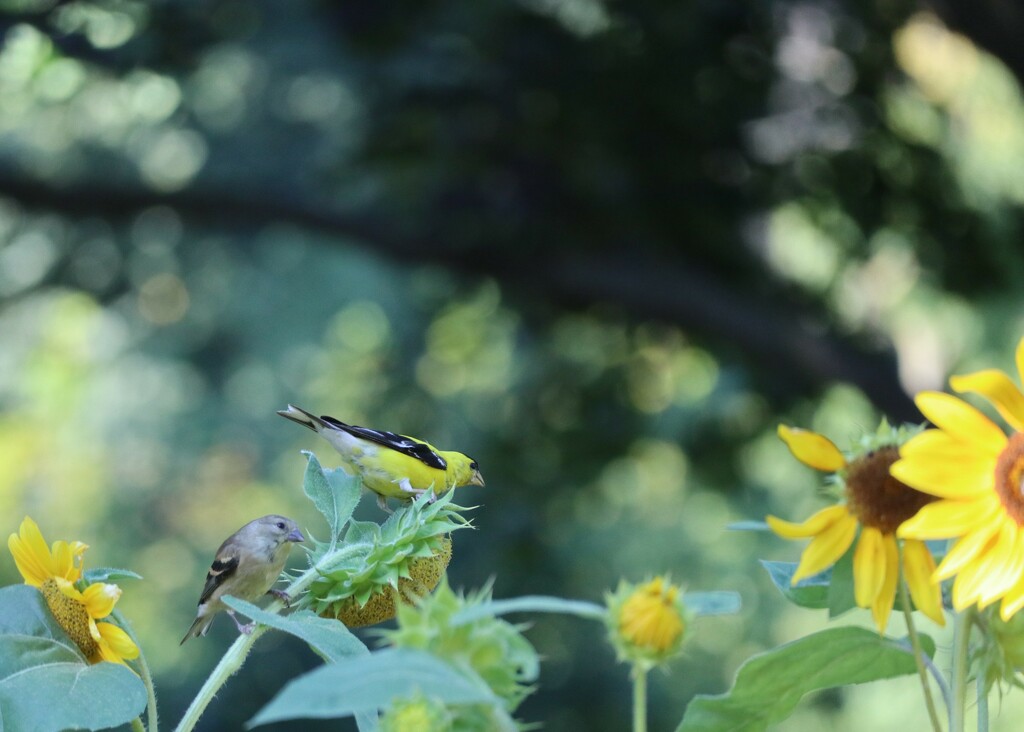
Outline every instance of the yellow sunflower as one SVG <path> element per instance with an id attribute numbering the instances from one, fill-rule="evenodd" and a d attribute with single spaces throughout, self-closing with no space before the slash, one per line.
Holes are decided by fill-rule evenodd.
<path id="1" fill-rule="evenodd" d="M 692 613 L 687 609 L 683 600 L 681 588 L 671 583 L 667 577 L 659 576 L 638 586 L 621 580 L 616 591 L 605 596 L 608 609 L 607 621 L 610 640 L 618 652 L 619 658 L 647 668 L 663 663 L 679 653 L 692 620 Z"/>
<path id="2" fill-rule="evenodd" d="M 1007 374 L 995 368 L 949 379 L 954 391 L 979 394 L 991 403 L 1014 431 L 1009 436 L 985 415 L 955 396 L 936 392 L 922 392 L 914 400 L 923 414 L 938 429 L 929 429 L 907 442 L 900 450 L 901 458 L 892 468 L 893 475 L 909 485 L 942 499 L 923 508 L 918 515 L 900 527 L 899 536 L 920 539 L 957 539 L 933 575 L 939 580 L 955 576 L 952 596 L 954 609 L 962 610 L 973 605 L 984 608 L 1001 599 L 1000 615 L 1006 621 L 1024 606 L 1024 482 L 1024 395 Z M 1017 371 L 1024 375 L 1024 338 L 1016 349 Z"/>
<path id="3" fill-rule="evenodd" d="M 8 545 L 19 571 L 27 584 L 39 588 L 54 617 L 91 663 L 106 661 L 124 664 L 125 659 L 135 659 L 139 654 L 139 649 L 124 630 L 110 622 L 96 622 L 110 615 L 121 593 L 117 584 L 93 583 L 81 589 L 75 585 L 82 579 L 82 556 L 88 547 L 84 543 L 57 541 L 50 548 L 46 543 L 36 523 L 27 516 L 22 523 L 17 534 L 10 534 Z"/>
<path id="4" fill-rule="evenodd" d="M 791 523 L 769 515 L 765 520 L 776 534 L 787 539 L 811 539 L 792 578 L 792 584 L 826 569 L 840 559 L 857 539 L 853 561 L 855 602 L 859 607 L 869 608 L 880 633 L 884 631 L 893 607 L 901 568 L 916 607 L 935 622 L 944 626 L 940 587 L 931 579 L 936 565 L 924 542 L 911 539 L 904 541 L 902 555 L 896 539 L 897 528 L 924 506 L 934 500 L 933 496 L 917 491 L 892 477 L 888 469 L 898 459 L 897 434 L 883 424 L 872 445 L 849 461 L 829 439 L 815 432 L 779 425 L 778 433 L 798 460 L 820 471 L 834 473 L 845 490 L 845 502 L 821 510 L 802 523 Z"/>

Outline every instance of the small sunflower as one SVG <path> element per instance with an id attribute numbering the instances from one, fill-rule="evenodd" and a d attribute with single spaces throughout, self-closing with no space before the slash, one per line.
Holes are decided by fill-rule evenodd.
<path id="1" fill-rule="evenodd" d="M 139 654 L 139 649 L 124 630 L 110 622 L 96 622 L 110 615 L 122 591 L 116 584 L 94 583 L 80 588 L 75 584 L 82 585 L 82 556 L 88 546 L 81 542 L 55 541 L 51 547 L 47 545 L 36 523 L 27 516 L 21 524 L 18 534 L 10 534 L 8 545 L 19 571 L 27 584 L 39 588 L 55 619 L 91 663 L 106 661 L 124 664 L 125 659 L 135 659 Z"/>
<path id="2" fill-rule="evenodd" d="M 777 432 L 798 460 L 820 471 L 834 473 L 836 482 L 844 488 L 845 502 L 821 510 L 802 523 L 791 523 L 769 515 L 765 520 L 776 534 L 787 539 L 812 539 L 802 556 L 792 580 L 794 584 L 831 566 L 857 541 L 853 562 L 855 602 L 859 607 L 869 608 L 880 633 L 884 631 L 893 607 L 901 568 L 916 607 L 938 624 L 944 625 L 940 587 L 931 579 L 936 564 L 924 542 L 911 539 L 904 541 L 902 556 L 896 538 L 897 528 L 935 498 L 903 484 L 890 475 L 890 466 L 897 461 L 901 431 L 890 429 L 884 421 L 876 434 L 865 441 L 861 450 L 849 460 L 828 438 L 814 432 L 780 425 Z"/>
<path id="3" fill-rule="evenodd" d="M 991 403 L 1014 431 L 1009 436 L 985 415 L 955 396 L 936 392 L 921 392 L 914 400 L 924 416 L 938 428 L 929 429 L 907 442 L 900 450 L 901 459 L 892 467 L 892 474 L 909 485 L 939 498 L 899 528 L 899 536 L 920 539 L 957 539 L 933 575 L 939 580 L 955 576 L 952 597 L 954 609 L 962 610 L 973 605 L 984 608 L 1001 599 L 1000 615 L 1006 621 L 1024 606 L 1024 398 L 1024 394 L 1005 373 L 995 368 L 950 378 L 954 391 L 979 394 Z M 1024 338 L 1015 350 L 1018 372 L 1024 376 Z"/>
<path id="4" fill-rule="evenodd" d="M 683 601 L 681 589 L 666 578 L 659 576 L 640 585 L 635 585 L 622 581 L 614 593 L 609 593 L 605 599 L 609 610 L 607 621 L 610 639 L 620 659 L 640 664 L 648 668 L 666 661 L 679 653 L 692 618 Z"/>

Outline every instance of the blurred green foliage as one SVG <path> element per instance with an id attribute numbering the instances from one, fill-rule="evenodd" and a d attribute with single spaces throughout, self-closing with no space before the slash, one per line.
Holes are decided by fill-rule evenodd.
<path id="1" fill-rule="evenodd" d="M 135 569 L 146 579 L 125 584 L 122 605 L 154 663 L 164 720 L 176 720 L 234 631 L 219 623 L 206 641 L 179 648 L 209 561 L 222 538 L 256 515 L 284 512 L 317 533 L 319 520 L 301 494 L 304 448 L 335 465 L 329 449 L 272 414 L 290 402 L 352 422 L 413 434 L 477 458 L 488 487 L 466 489 L 477 529 L 457 537 L 449 579 L 454 587 L 477 588 L 493 577 L 496 598 L 540 594 L 596 600 L 619 581 L 667 572 L 693 590 L 737 589 L 745 596 L 742 616 L 710 620 L 674 673 L 652 678 L 652 728 L 670 729 L 693 693 L 723 691 L 743 658 L 823 624 L 824 618 L 785 608 L 754 558 L 793 559 L 795 549 L 764 535 L 724 531 L 729 522 L 773 513 L 797 520 L 818 506 L 817 478 L 791 458 L 773 431 L 780 420 L 825 432 L 842 446 L 886 413 L 895 420 L 918 419 L 907 393 L 941 386 L 952 369 L 1007 364 L 1024 325 L 1016 294 L 1024 276 L 1020 207 L 1024 194 L 1024 108 L 1016 72 L 971 39 L 907 3 L 703 3 L 522 0 L 506 3 L 181 2 L 2 0 L 0 10 L 0 509 L 10 532 L 30 513 L 48 536 L 86 540 L 92 562 Z M 519 713 L 552 729 L 623 730 L 629 715 L 626 678 L 597 627 L 544 616 L 529 633 L 544 658 L 538 691 Z M 285 638 L 269 639 L 210 709 L 201 729 L 238 729 L 284 682 L 317 660 Z M 842 723 L 846 696 L 825 695 L 805 704 L 787 730 Z M 855 707 L 897 692 L 850 691 Z M 908 718 L 889 714 L 875 729 L 906 728 Z M 17 582 L 13 563 L 0 561 L 0 580 Z M 359 516 L 380 518 L 367 500 Z"/>

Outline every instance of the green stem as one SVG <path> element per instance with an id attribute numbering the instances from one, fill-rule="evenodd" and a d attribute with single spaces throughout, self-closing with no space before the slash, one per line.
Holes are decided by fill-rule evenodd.
<path id="1" fill-rule="evenodd" d="M 968 609 L 956 615 L 954 626 L 954 642 L 952 665 L 952 683 L 953 705 L 950 715 L 950 732 L 964 732 L 967 680 L 969 660 L 969 643 L 972 620 L 973 610 Z"/>
<path id="2" fill-rule="evenodd" d="M 176 728 L 175 732 L 191 732 L 208 705 L 218 691 L 228 678 L 240 669 L 255 641 L 267 630 L 267 626 L 258 626 L 249 634 L 241 634 L 229 648 L 193 700 L 182 719 Z"/>
<path id="3" fill-rule="evenodd" d="M 136 718 L 132 720 L 131 725 L 132 732 L 146 732 L 145 727 L 142 722 L 140 718 Z"/>
<path id="4" fill-rule="evenodd" d="M 924 654 L 916 628 L 911 608 L 909 594 L 905 579 L 901 573 L 898 586 L 899 593 L 909 637 L 917 667 L 927 710 L 934 732 L 942 732 L 941 725 L 931 692 Z"/>
<path id="5" fill-rule="evenodd" d="M 633 732 L 646 732 L 647 728 L 647 672 L 639 666 L 634 666 L 632 674 L 634 682 L 633 697 Z"/>
<path id="6" fill-rule="evenodd" d="M 139 655 L 134 661 L 134 665 L 145 686 L 147 694 L 147 714 L 148 732 L 158 732 L 159 727 L 156 694 L 152 675 L 140 643 L 130 624 L 120 611 L 114 610 L 112 616 L 117 623 L 129 636 L 139 650 Z M 145 730 L 140 719 L 133 722 L 133 730 L 136 721 L 138 722 L 140 729 Z"/>
<path id="7" fill-rule="evenodd" d="M 256 640 L 268 630 L 267 626 L 257 625 L 253 632 L 247 635 L 240 635 L 225 653 L 187 709 L 174 732 L 191 732 L 210 702 L 230 676 L 239 671 Z M 320 575 L 318 566 L 333 560 L 333 551 L 321 559 L 317 566 L 309 569 L 292 582 L 284 591 L 292 598 L 298 598 Z M 266 611 L 275 612 L 283 607 L 283 603 L 278 599 L 267 606 Z"/>
<path id="8" fill-rule="evenodd" d="M 979 674 L 976 680 L 977 705 L 978 709 L 978 732 L 988 732 L 988 709 L 987 696 L 985 688 L 985 681 L 983 675 Z"/>

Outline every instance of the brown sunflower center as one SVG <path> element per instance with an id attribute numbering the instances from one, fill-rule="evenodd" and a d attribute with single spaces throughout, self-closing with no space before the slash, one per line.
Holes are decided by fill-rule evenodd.
<path id="1" fill-rule="evenodd" d="M 55 580 L 51 578 L 43 582 L 40 589 L 51 612 L 58 623 L 81 650 L 86 657 L 92 659 L 99 653 L 99 647 L 90 633 L 89 615 L 85 605 L 63 593 Z"/>
<path id="2" fill-rule="evenodd" d="M 884 534 L 894 534 L 899 525 L 916 514 L 920 508 L 937 498 L 911 488 L 890 475 L 889 468 L 900 457 L 896 446 L 887 446 L 868 453 L 850 463 L 847 469 L 846 486 L 849 507 L 861 525 L 877 528 Z"/>
<path id="3" fill-rule="evenodd" d="M 995 469 L 995 488 L 1008 515 L 1012 517 L 1019 526 L 1024 526 L 1024 433 L 1017 432 L 1009 438 L 1007 445 L 999 455 Z"/>

